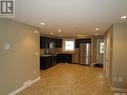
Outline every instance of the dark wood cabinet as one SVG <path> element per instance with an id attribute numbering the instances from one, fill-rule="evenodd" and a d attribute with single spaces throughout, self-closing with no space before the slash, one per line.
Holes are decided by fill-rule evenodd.
<path id="1" fill-rule="evenodd" d="M 42 37 L 41 35 L 40 40 L 40 47 L 41 49 L 46 48 L 50 47 L 48 45 L 49 41 L 47 37 Z"/>
<path id="2" fill-rule="evenodd" d="M 80 43 L 91 43 L 91 38 L 86 38 L 88 39 L 76 39 L 75 42 L 76 45 L 75 46 L 77 49 L 78 47 L 79 49 Z"/>
<path id="3" fill-rule="evenodd" d="M 40 36 L 40 48 L 42 49 L 47 48 L 51 48 L 49 47 L 50 43 L 54 43 L 54 48 L 62 48 L 62 39 L 51 38 L 49 37 Z"/>
<path id="4" fill-rule="evenodd" d="M 58 54 L 57 57 L 57 63 L 67 63 L 65 62 L 69 63 L 72 63 L 72 54 Z"/>
<path id="5" fill-rule="evenodd" d="M 53 66 L 52 61 L 52 56 L 47 56 L 49 57 L 40 57 L 40 69 L 42 70 L 47 69 Z"/>
<path id="6" fill-rule="evenodd" d="M 62 39 L 56 39 L 56 48 L 62 48 Z"/>
<path id="7" fill-rule="evenodd" d="M 57 55 L 52 55 L 50 56 L 41 56 L 40 59 L 40 69 L 42 70 L 47 69 L 56 65 L 57 63 Z"/>

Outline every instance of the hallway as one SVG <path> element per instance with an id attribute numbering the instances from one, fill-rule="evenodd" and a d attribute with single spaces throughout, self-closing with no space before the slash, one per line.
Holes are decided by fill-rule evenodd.
<path id="1" fill-rule="evenodd" d="M 104 76 L 104 74 L 102 68 L 91 67 L 79 65 L 71 64 L 59 64 L 54 67 L 44 71 L 41 71 L 41 80 L 34 84 L 30 87 L 26 89 L 18 94 L 16 95 L 113 95 L 113 94 L 110 90 L 107 82 Z"/>

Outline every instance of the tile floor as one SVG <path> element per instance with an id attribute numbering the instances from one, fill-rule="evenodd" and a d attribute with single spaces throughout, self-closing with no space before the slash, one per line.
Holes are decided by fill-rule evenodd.
<path id="1" fill-rule="evenodd" d="M 16 95 L 113 95 L 113 92 L 110 91 L 109 86 L 105 78 L 104 73 L 102 68 L 92 67 L 79 65 L 73 64 L 58 64 L 56 66 L 44 71 L 41 71 L 41 80 L 24 90 L 18 94 Z"/>

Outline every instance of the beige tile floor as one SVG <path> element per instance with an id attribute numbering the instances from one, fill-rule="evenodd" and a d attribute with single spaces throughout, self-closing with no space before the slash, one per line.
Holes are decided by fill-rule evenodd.
<path id="1" fill-rule="evenodd" d="M 104 73 L 102 68 L 98 68 L 86 66 L 71 64 L 59 64 L 54 67 L 44 71 L 41 71 L 41 80 L 34 84 L 18 94 L 16 95 L 112 95 L 114 94 L 110 91 L 109 86 L 105 78 Z"/>

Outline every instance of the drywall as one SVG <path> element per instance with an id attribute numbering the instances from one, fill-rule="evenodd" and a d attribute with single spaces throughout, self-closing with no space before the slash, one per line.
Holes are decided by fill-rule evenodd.
<path id="1" fill-rule="evenodd" d="M 113 44 L 112 46 L 113 42 L 113 27 L 111 27 L 106 31 L 105 35 L 104 39 L 105 38 L 104 40 L 105 44 L 105 48 L 104 61 L 104 67 L 106 75 L 107 78 L 110 84 L 111 84 L 112 78 L 111 73 L 112 75 L 112 50 L 113 46 L 112 48 Z"/>
<path id="2" fill-rule="evenodd" d="M 98 53 L 97 49 L 98 51 L 97 45 L 97 41 L 98 39 L 102 39 L 103 41 L 104 37 L 102 36 L 94 35 L 93 37 L 92 35 L 91 48 L 91 64 L 97 64 L 97 51 Z"/>
<path id="3" fill-rule="evenodd" d="M 39 77 L 39 39 L 39 33 L 35 34 L 34 31 L 37 29 L 35 28 L 12 20 L 6 19 L 2 19 L 1 17 L 0 22 L 0 95 L 7 95 L 12 92 L 14 91 L 23 85 L 23 83 L 29 80 L 33 80 Z"/>
<path id="4" fill-rule="evenodd" d="M 120 23 L 116 24 L 113 24 L 110 28 L 105 34 L 105 51 L 106 49 L 105 56 L 105 64 L 106 76 L 108 77 L 110 85 L 112 89 L 113 90 L 119 92 L 117 91 L 122 92 L 127 92 L 127 23 Z"/>
<path id="5" fill-rule="evenodd" d="M 113 54 L 112 69 L 112 86 L 114 87 L 127 89 L 127 23 L 121 23 L 119 24 L 114 24 L 113 27 Z M 113 80 L 116 78 L 117 81 Z"/>

